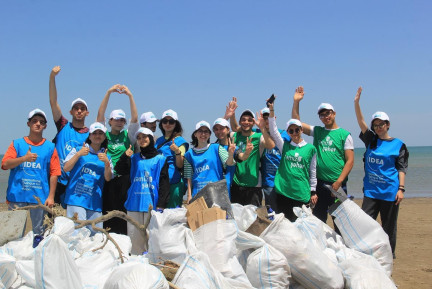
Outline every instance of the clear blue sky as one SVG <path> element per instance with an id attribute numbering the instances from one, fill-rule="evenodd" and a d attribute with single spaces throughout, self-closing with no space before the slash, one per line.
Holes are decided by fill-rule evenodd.
<path id="1" fill-rule="evenodd" d="M 95 120 L 100 101 L 110 86 L 117 83 L 126 84 L 134 95 L 140 113 L 151 110 L 159 117 L 165 109 L 172 108 L 178 112 L 188 140 L 196 122 L 204 119 L 211 123 L 223 114 L 226 105 L 233 95 L 239 99 L 240 110 L 250 108 L 255 111 L 264 107 L 265 99 L 273 93 L 277 94 L 276 111 L 279 126 L 283 128 L 290 116 L 293 92 L 298 85 L 304 85 L 306 94 L 300 108 L 302 121 L 312 124 L 321 124 L 315 112 L 320 102 L 330 102 L 335 106 L 338 124 L 352 132 L 356 147 L 362 146 L 358 137 L 359 129 L 354 115 L 353 100 L 359 84 L 364 88 L 361 103 L 367 122 L 374 111 L 383 110 L 391 116 L 391 136 L 402 138 L 408 146 L 432 144 L 430 112 L 432 105 L 430 84 L 432 80 L 432 5 L 430 1 L 208 1 L 6 1 L 2 3 L 0 22 L 0 76 L 2 108 L 0 153 L 4 153 L 11 140 L 28 134 L 26 119 L 29 110 L 39 107 L 49 115 L 49 126 L 45 133 L 45 138 L 52 139 L 56 132 L 52 119 L 48 98 L 48 81 L 51 68 L 58 64 L 63 68 L 57 78 L 59 101 L 64 114 L 68 115 L 71 101 L 77 97 L 87 99 L 90 112 L 87 126 Z M 128 99 L 123 95 L 113 94 L 107 112 L 121 107 L 130 115 Z"/>

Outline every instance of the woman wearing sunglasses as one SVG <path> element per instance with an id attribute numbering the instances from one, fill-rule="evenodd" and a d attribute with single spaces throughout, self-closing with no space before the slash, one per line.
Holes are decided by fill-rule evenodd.
<path id="1" fill-rule="evenodd" d="M 177 206 L 181 206 L 185 189 L 184 182 L 180 171 L 183 167 L 184 159 L 184 155 L 188 149 L 189 146 L 187 142 L 182 136 L 183 130 L 180 122 L 179 122 L 177 113 L 170 109 L 163 113 L 159 125 L 161 131 L 163 136 L 158 138 L 155 144 L 156 149 L 167 158 L 167 160 L 169 167 L 170 189 L 170 197 L 167 208 L 176 208 Z"/>
<path id="2" fill-rule="evenodd" d="M 397 229 L 397 220 L 400 202 L 403 200 L 405 189 L 405 176 L 408 166 L 408 161 L 409 153 L 404 143 L 399 139 L 390 137 L 388 132 L 390 127 L 390 122 L 387 114 L 379 111 L 373 114 L 371 124 L 371 128 L 369 128 L 364 119 L 360 106 L 360 99 L 362 88 L 360 86 L 354 99 L 356 116 L 361 132 L 359 137 L 364 143 L 366 147 L 366 151 L 364 155 L 364 165 L 365 173 L 363 190 L 364 194 L 362 209 L 375 220 L 379 213 L 384 231 L 388 234 L 393 256 L 395 258 L 396 237 Z"/>
<path id="3" fill-rule="evenodd" d="M 65 159 L 64 170 L 66 172 L 70 171 L 70 179 L 67 186 L 65 194 L 65 203 L 67 206 L 67 216 L 71 218 L 77 212 L 79 220 L 92 220 L 102 216 L 102 193 L 105 182 L 111 180 L 113 175 L 113 168 L 111 158 L 107 153 L 107 147 L 106 128 L 103 124 L 96 122 L 89 127 L 89 136 L 79 151 L 73 149 Z M 96 227 L 102 228 L 102 223 L 97 223 Z M 93 234 L 95 233 L 91 226 L 87 226 Z"/>
<path id="4" fill-rule="evenodd" d="M 229 152 L 222 146 L 218 144 L 210 144 L 210 140 L 211 132 L 209 123 L 205 121 L 201 121 L 196 124 L 195 130 L 191 135 L 193 148 L 187 152 L 186 152 L 184 160 L 184 176 L 188 182 L 188 191 L 187 202 L 188 202 L 204 187 L 209 183 L 218 181 L 224 178 L 223 170 L 227 167 L 234 166 L 233 156 L 235 149 L 235 144 L 229 144 Z"/>
<path id="5" fill-rule="evenodd" d="M 291 138 L 290 142 L 284 141 L 277 127 L 275 118 L 274 107 L 274 103 L 269 104 L 270 111 L 269 120 L 270 134 L 279 150 L 282 152 L 281 161 L 274 180 L 277 203 L 277 213 L 282 212 L 290 221 L 294 222 L 297 218 L 293 212 L 293 208 L 308 204 L 315 205 L 318 199 L 316 192 L 316 186 L 317 182 L 316 175 L 316 149 L 312 144 L 308 144 L 302 137 L 303 130 L 301 122 L 296 119 L 290 119 L 287 123 L 286 130 Z"/>

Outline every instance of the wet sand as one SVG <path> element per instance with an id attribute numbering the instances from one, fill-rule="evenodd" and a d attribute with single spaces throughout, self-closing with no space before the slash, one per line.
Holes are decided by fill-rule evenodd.
<path id="1" fill-rule="evenodd" d="M 408 288 L 423 289 L 427 289 L 431 288 L 432 272 L 432 250 L 430 250 L 432 238 L 432 198 L 414 198 L 403 200 L 400 208 L 398 222 L 398 234 L 396 252 L 397 259 L 394 260 L 393 277 L 395 283 L 398 287 L 403 289 Z M 4 204 L 0 204 L 0 211 L 6 210 L 7 206 Z"/>

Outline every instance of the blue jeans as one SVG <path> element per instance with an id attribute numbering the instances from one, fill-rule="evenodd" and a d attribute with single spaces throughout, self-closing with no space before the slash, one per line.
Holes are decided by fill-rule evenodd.
<path id="1" fill-rule="evenodd" d="M 279 213 L 277 206 L 277 199 L 276 201 L 277 195 L 276 197 L 277 193 L 275 191 L 274 187 L 264 186 L 266 187 L 262 187 L 262 191 L 264 192 L 265 201 L 266 205 L 270 205 L 270 206 L 273 210 L 274 211 Z"/>
<path id="2" fill-rule="evenodd" d="M 31 209 L 30 212 L 30 216 L 32 223 L 32 229 L 34 233 L 35 234 L 42 235 L 44 232 L 43 220 L 46 213 L 43 209 L 39 208 L 35 209 Z M 36 205 L 32 203 L 22 202 L 10 202 L 8 205 L 8 210 L 12 210 L 15 209 L 15 206 L 22 207 L 32 205 Z"/>
<path id="3" fill-rule="evenodd" d="M 102 212 L 99 212 L 86 209 L 82 207 L 70 205 L 67 205 L 67 217 L 72 218 L 76 212 L 79 220 L 92 220 L 102 216 Z M 96 233 L 93 229 L 91 225 L 87 225 L 86 227 L 91 231 L 91 235 L 93 235 Z M 103 223 L 101 222 L 99 223 L 95 223 L 96 227 L 101 228 L 103 227 Z"/>

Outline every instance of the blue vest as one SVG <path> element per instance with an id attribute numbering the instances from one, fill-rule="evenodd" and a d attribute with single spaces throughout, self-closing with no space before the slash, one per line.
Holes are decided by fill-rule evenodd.
<path id="1" fill-rule="evenodd" d="M 61 169 L 61 175 L 58 179 L 58 182 L 64 185 L 67 185 L 69 178 L 69 172 L 64 172 L 63 168 L 64 166 L 64 161 L 68 154 L 75 148 L 79 150 L 89 135 L 89 133 L 80 133 L 75 130 L 69 121 L 58 133 L 56 137 L 56 144 L 55 144 L 60 161 Z"/>
<path id="2" fill-rule="evenodd" d="M 33 195 L 38 196 L 43 204 L 46 200 L 49 194 L 49 187 L 50 165 L 51 158 L 54 152 L 55 147 L 53 143 L 47 140 L 46 139 L 42 145 L 36 146 L 29 144 L 22 138 L 13 141 L 13 145 L 17 153 L 17 158 L 25 155 L 31 146 L 31 153 L 36 153 L 38 156 L 35 162 L 25 162 L 14 168 L 10 172 L 7 191 L 7 200 L 11 202 L 18 202 L 37 203 L 37 202 Z"/>
<path id="3" fill-rule="evenodd" d="M 163 154 L 167 159 L 167 162 L 169 166 L 169 172 L 170 184 L 177 184 L 179 181 L 180 183 L 181 175 L 179 170 L 176 166 L 176 158 L 175 154 L 172 150 L 171 152 L 170 146 L 172 143 L 172 141 L 167 141 L 169 142 L 164 143 L 166 141 L 164 137 L 160 137 L 155 141 L 155 146 L 156 148 L 163 143 L 165 144 L 164 145 L 158 149 L 157 149 L 159 153 Z M 179 147 L 184 144 L 187 152 L 189 145 L 184 138 L 179 136 L 174 139 L 174 143 Z"/>
<path id="4" fill-rule="evenodd" d="M 261 164 L 262 186 L 265 187 L 274 187 L 274 179 L 281 160 L 281 153 L 277 147 L 271 149 L 265 149 L 263 156 L 261 160 Z M 289 142 L 291 141 L 291 139 L 285 130 L 278 129 L 284 141 Z"/>
<path id="5" fill-rule="evenodd" d="M 131 185 L 128 191 L 128 197 L 124 205 L 127 211 L 144 212 L 148 212 L 149 203 L 155 208 L 156 208 L 158 201 L 159 180 L 161 171 L 166 161 L 166 156 L 158 155 L 150 159 L 143 159 L 139 152 L 131 156 L 131 168 L 130 173 Z"/>
<path id="6" fill-rule="evenodd" d="M 102 193 L 105 180 L 104 176 L 105 164 L 99 159 L 97 154 L 93 153 L 89 153 L 88 155 L 80 157 L 73 168 L 70 173 L 70 179 L 66 189 L 65 204 L 82 207 L 89 210 L 100 212 L 102 211 Z M 110 159 L 109 154 L 108 157 Z"/>
<path id="7" fill-rule="evenodd" d="M 219 144 L 210 144 L 209 148 L 205 152 L 201 153 L 197 153 L 193 150 L 188 151 L 184 156 L 191 165 L 193 169 L 192 182 L 192 198 L 203 188 L 209 183 L 218 181 L 223 179 L 223 169 L 221 160 L 219 156 Z"/>
<path id="8" fill-rule="evenodd" d="M 399 184 L 398 172 L 395 166 L 401 148 L 403 143 L 400 139 L 395 139 L 388 141 L 378 139 L 376 148 L 371 149 L 369 145 L 365 153 L 365 166 L 364 189 L 364 194 L 366 197 L 389 201 L 394 201 L 398 190 Z"/>

